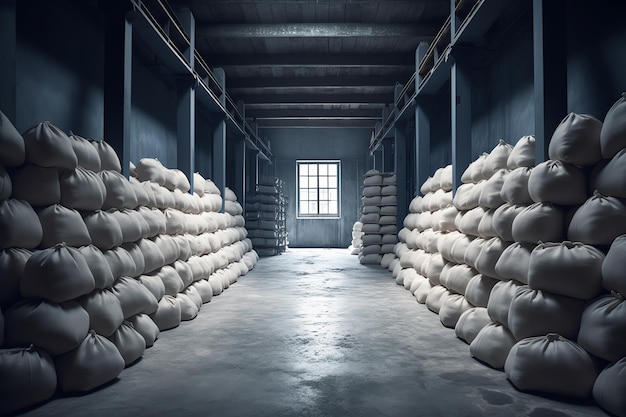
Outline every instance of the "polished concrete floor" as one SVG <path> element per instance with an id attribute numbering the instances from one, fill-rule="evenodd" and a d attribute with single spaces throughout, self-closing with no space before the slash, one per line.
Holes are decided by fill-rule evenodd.
<path id="1" fill-rule="evenodd" d="M 380 268 L 363 266 L 344 249 L 291 249 L 279 256 L 262 259 L 253 271 L 203 307 L 196 319 L 164 333 L 154 346 L 146 351 L 144 358 L 123 372 L 118 381 L 87 395 L 58 398 L 26 412 L 25 416 L 67 417 L 80 416 L 108 417 L 173 416 L 420 416 L 485 416 L 572 417 L 607 416 L 591 403 L 565 403 L 516 391 L 506 380 L 504 373 L 489 368 L 470 358 L 468 346 L 454 336 L 454 331 L 443 327 L 437 316 L 418 303 L 404 288 L 396 285 L 388 272 Z"/>

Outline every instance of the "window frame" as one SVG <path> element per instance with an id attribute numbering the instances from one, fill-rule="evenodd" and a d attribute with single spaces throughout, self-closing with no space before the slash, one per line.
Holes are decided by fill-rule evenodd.
<path id="1" fill-rule="evenodd" d="M 316 159 L 318 160 L 296 160 L 296 219 L 341 219 L 341 160 L 330 159 L 328 160 Z M 327 199 L 320 200 L 320 181 L 319 166 L 322 165 L 337 165 L 337 185 L 336 189 L 337 193 L 337 213 L 327 214 L 319 214 L 319 205 L 320 201 L 335 201 Z M 317 173 L 315 176 L 317 183 L 315 188 L 317 196 L 317 214 L 303 214 L 301 211 L 301 191 L 300 184 L 301 180 L 300 173 L 300 166 L 304 164 L 317 164 Z M 336 188 L 323 187 L 323 189 L 333 190 Z M 306 186 L 305 190 L 310 190 L 312 189 Z M 310 178 L 314 176 L 310 175 L 306 176 Z M 302 200 L 307 202 L 314 200 Z M 329 175 L 321 177 L 330 177 Z"/>

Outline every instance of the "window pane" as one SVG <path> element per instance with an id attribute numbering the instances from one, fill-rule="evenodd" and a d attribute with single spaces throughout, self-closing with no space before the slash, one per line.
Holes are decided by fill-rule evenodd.
<path id="1" fill-rule="evenodd" d="M 309 177 L 309 187 L 312 188 L 317 188 L 318 186 L 318 181 L 317 177 Z"/>
<path id="2" fill-rule="evenodd" d="M 299 164 L 299 174 L 300 176 L 309 174 L 308 173 L 308 164 Z"/>
<path id="3" fill-rule="evenodd" d="M 309 168 L 308 173 L 309 171 L 309 175 L 313 175 L 316 176 L 317 174 L 317 164 L 309 164 L 308 166 Z"/>
<path id="4" fill-rule="evenodd" d="M 329 203 L 329 213 L 332 214 L 338 214 L 338 204 L 336 201 L 332 201 L 330 202 Z"/>
<path id="5" fill-rule="evenodd" d="M 318 213 L 317 206 L 317 202 L 309 202 L 308 205 L 309 210 L 309 214 L 314 214 Z"/>
<path id="6" fill-rule="evenodd" d="M 303 176 L 304 177 L 300 177 L 299 187 L 302 188 L 308 188 L 309 186 L 309 177 Z"/>
<path id="7" fill-rule="evenodd" d="M 328 169 L 328 174 L 333 176 L 337 176 L 338 175 L 337 168 L 338 165 L 336 164 L 329 164 Z"/>
<path id="8" fill-rule="evenodd" d="M 330 188 L 337 188 L 338 181 L 337 180 L 337 176 L 330 176 L 332 177 L 328 177 L 328 183 Z"/>
<path id="9" fill-rule="evenodd" d="M 328 177 L 322 176 L 320 176 L 319 179 L 319 187 L 322 188 L 327 188 L 328 186 Z"/>
<path id="10" fill-rule="evenodd" d="M 308 204 L 306 203 L 304 203 L 300 205 L 300 210 L 301 214 L 309 214 L 308 208 Z"/>
<path id="11" fill-rule="evenodd" d="M 319 175 L 327 175 L 328 173 L 328 164 L 319 164 Z"/>
<path id="12" fill-rule="evenodd" d="M 317 190 L 315 189 L 309 189 L 308 192 L 308 196 L 307 200 L 313 201 L 317 201 Z"/>
<path id="13" fill-rule="evenodd" d="M 308 200 L 308 189 L 302 189 L 304 190 L 300 190 L 300 200 L 304 201 Z"/>
<path id="14" fill-rule="evenodd" d="M 320 201 L 319 206 L 319 213 L 322 214 L 329 214 L 329 207 L 328 202 L 324 201 Z"/>
<path id="15" fill-rule="evenodd" d="M 320 188 L 319 193 L 319 197 L 320 201 L 329 199 L 329 190 Z"/>
<path id="16" fill-rule="evenodd" d="M 338 193 L 336 189 L 330 189 L 329 192 L 329 200 L 338 201 Z"/>

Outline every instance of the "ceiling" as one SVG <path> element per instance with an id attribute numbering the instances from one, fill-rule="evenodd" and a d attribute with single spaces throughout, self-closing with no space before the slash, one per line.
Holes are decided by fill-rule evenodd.
<path id="1" fill-rule="evenodd" d="M 228 93 L 236 101 L 244 101 L 246 118 L 260 127 L 372 127 L 382 118 L 383 106 L 393 103 L 395 84 L 407 82 L 415 70 L 415 51 L 420 41 L 431 41 L 450 13 L 450 0 L 168 0 L 173 9 L 188 7 L 196 19 L 196 49 L 211 68 L 224 68 Z"/>

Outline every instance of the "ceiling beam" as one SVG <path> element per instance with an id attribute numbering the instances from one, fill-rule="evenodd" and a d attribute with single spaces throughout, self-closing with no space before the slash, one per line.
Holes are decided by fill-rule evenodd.
<path id="1" fill-rule="evenodd" d="M 254 38 L 332 38 L 355 37 L 405 37 L 427 40 L 432 39 L 439 29 L 441 25 L 434 22 L 415 22 L 411 23 L 283 23 L 209 24 L 196 26 L 196 38 L 219 38 L 223 39 Z"/>
<path id="2" fill-rule="evenodd" d="M 376 110 L 380 112 L 387 103 L 373 103 L 371 102 L 346 105 L 342 103 L 332 103 L 328 104 L 324 103 L 317 103 L 313 102 L 309 103 L 284 103 L 280 102 L 272 103 L 259 103 L 257 104 L 245 102 L 245 110 L 247 115 L 250 111 L 263 110 L 283 111 L 286 110 L 343 110 L 347 109 L 356 110 Z"/>
<path id="3" fill-rule="evenodd" d="M 257 122 L 259 128 L 319 128 L 326 127 L 349 128 L 373 128 L 376 124 L 377 120 L 339 119 L 334 120 L 330 119 L 292 119 L 290 120 L 262 120 Z"/>
<path id="4" fill-rule="evenodd" d="M 273 119 L 308 118 L 329 118 L 333 117 L 340 118 L 363 118 L 380 119 L 382 114 L 380 109 L 292 109 L 275 109 L 271 110 L 261 109 L 250 109 L 246 108 L 246 117 L 249 119 Z"/>
<path id="5" fill-rule="evenodd" d="M 382 87 L 395 86 L 396 82 L 405 81 L 412 75 L 410 70 L 403 76 L 391 76 L 349 77 L 344 76 L 336 77 L 268 77 L 260 78 L 256 77 L 238 78 L 228 78 L 228 89 L 253 89 L 276 88 L 302 88 L 329 87 Z"/>
<path id="6" fill-rule="evenodd" d="M 365 66 L 370 67 L 404 67 L 415 70 L 415 57 L 414 53 L 397 54 L 369 54 L 363 53 L 361 54 L 203 54 L 207 63 L 212 67 L 234 66 L 275 67 L 361 67 Z"/>
<path id="7" fill-rule="evenodd" d="M 236 96 L 236 100 L 242 100 L 247 104 L 278 104 L 282 103 L 295 104 L 308 104 L 312 103 L 319 104 L 354 104 L 377 103 L 384 104 L 393 102 L 393 94 L 279 94 L 253 94 L 251 95 L 242 96 L 240 95 Z"/>
<path id="8" fill-rule="evenodd" d="M 341 4 L 354 5 L 356 4 L 360 6 L 367 5 L 379 5 L 379 3 L 392 3 L 397 4 L 399 3 L 438 6 L 446 4 L 447 0 L 272 0 L 272 4 L 299 4 L 322 5 L 330 5 Z M 260 4 L 267 5 L 268 0 L 210 0 L 210 4 L 226 5 L 239 4 Z M 181 5 L 194 5 L 207 6 L 207 0 L 170 0 L 169 3 Z"/>

